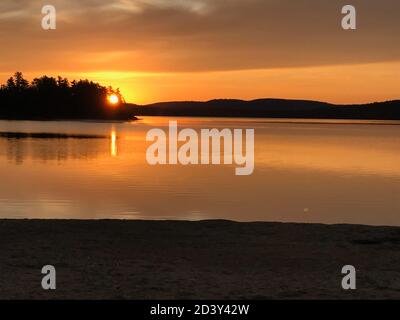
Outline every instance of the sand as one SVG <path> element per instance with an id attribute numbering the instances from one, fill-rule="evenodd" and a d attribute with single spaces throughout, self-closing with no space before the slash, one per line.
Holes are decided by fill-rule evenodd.
<path id="1" fill-rule="evenodd" d="M 173 221 L 116 221 L 40 220 L 0 220 L 0 299 L 310 299 L 366 299 L 400 298 L 400 228 L 345 225 L 289 224 L 275 223 L 238 223 L 226 221 L 183 222 Z M 57 290 L 47 292 L 41 288 L 41 267 L 48 264 L 54 265 L 57 272 Z M 349 264 L 357 268 L 357 290 L 347 292 L 341 288 L 342 267 Z"/>

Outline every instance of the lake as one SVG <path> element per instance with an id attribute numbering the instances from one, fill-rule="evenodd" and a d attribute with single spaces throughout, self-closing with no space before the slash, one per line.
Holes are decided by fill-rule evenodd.
<path id="1" fill-rule="evenodd" d="M 368 121 L 201 118 L 142 117 L 139 121 L 129 123 L 46 121 L 0 121 L 0 218 L 149 219 L 176 219 L 181 220 L 226 219 L 240 221 L 260 221 L 344 223 L 400 226 L 400 122 Z M 178 120 L 178 128 L 192 128 L 198 130 L 205 128 L 255 128 L 255 170 L 251 176 L 235 176 L 235 165 L 178 165 L 152 166 L 146 163 L 146 149 L 151 143 L 145 140 L 146 133 L 152 128 L 167 128 L 169 120 Z"/>

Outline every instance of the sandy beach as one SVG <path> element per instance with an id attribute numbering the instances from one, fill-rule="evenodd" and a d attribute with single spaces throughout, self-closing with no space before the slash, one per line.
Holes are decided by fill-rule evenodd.
<path id="1" fill-rule="evenodd" d="M 369 299 L 400 298 L 400 228 L 345 225 L 289 224 L 275 223 L 238 223 L 226 221 L 181 222 L 175 221 L 123 221 L 115 220 L 93 221 L 69 220 L 0 220 L 0 253 L 0 299 L 309 299 L 338 299 L 365 298 Z M 41 267 L 46 264 L 55 265 L 57 272 L 57 290 L 47 292 L 41 288 Z M 344 291 L 341 287 L 341 267 L 348 264 L 353 265 L 357 268 L 357 291 Z"/>

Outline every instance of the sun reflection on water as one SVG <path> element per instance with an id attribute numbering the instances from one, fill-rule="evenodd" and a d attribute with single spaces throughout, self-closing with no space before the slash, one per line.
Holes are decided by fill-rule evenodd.
<path id="1" fill-rule="evenodd" d="M 111 139 L 110 146 L 110 154 L 112 157 L 116 157 L 118 152 L 117 147 L 117 135 L 115 129 L 113 128 L 110 134 Z"/>

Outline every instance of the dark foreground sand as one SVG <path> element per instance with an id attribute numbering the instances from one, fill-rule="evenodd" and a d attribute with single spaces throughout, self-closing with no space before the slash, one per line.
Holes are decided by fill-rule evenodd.
<path id="1" fill-rule="evenodd" d="M 223 221 L 185 222 L 113 221 L 49 221 L 0 220 L 0 299 L 7 299 L 84 299 L 173 299 L 177 298 L 224 299 L 282 299 L 315 298 L 320 299 L 343 298 L 400 298 L 400 228 L 340 225 L 330 226 L 324 225 L 264 223 L 238 223 Z M 357 269 L 357 291 L 350 292 L 341 290 L 341 267 L 352 263 Z M 46 264 L 53 264 L 57 270 L 57 291 L 45 291 L 41 289 L 41 267 Z"/>

